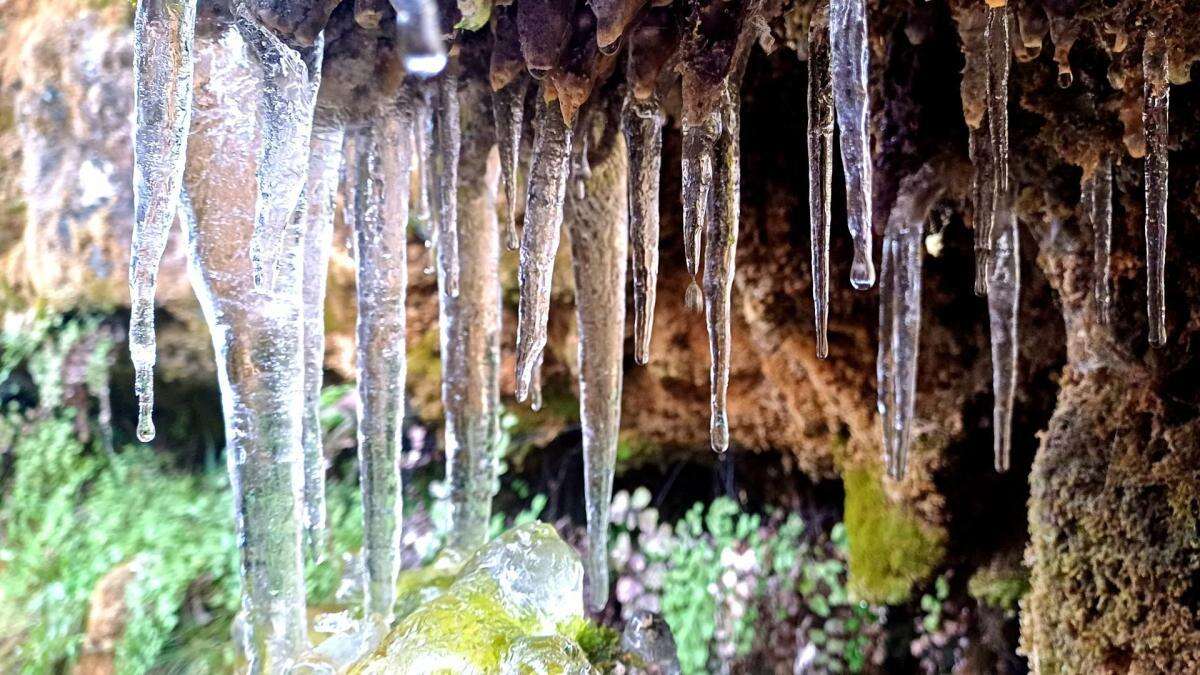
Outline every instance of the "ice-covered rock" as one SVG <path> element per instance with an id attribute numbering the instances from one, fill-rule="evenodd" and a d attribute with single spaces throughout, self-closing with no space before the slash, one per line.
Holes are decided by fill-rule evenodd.
<path id="1" fill-rule="evenodd" d="M 598 672 L 589 662 L 580 646 L 570 639 L 560 636 L 520 637 L 512 643 L 504 654 L 500 664 L 501 675 L 589 675 Z"/>
<path id="2" fill-rule="evenodd" d="M 678 675 L 681 671 L 676 644 L 671 629 L 662 616 L 642 610 L 635 613 L 627 623 L 621 637 L 621 649 L 641 662 L 635 671 L 655 675 Z"/>

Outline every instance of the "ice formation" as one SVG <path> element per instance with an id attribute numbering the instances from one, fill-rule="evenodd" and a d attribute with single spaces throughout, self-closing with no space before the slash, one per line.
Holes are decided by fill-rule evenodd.
<path id="1" fill-rule="evenodd" d="M 830 49 L 827 12 L 818 7 L 810 21 L 808 33 L 808 80 L 807 89 L 809 209 L 815 331 L 818 357 L 825 358 L 828 353 L 827 329 L 829 293 L 829 241 L 831 213 L 834 115 Z"/>
<path id="2" fill-rule="evenodd" d="M 255 207 L 255 227 L 250 246 L 250 255 L 255 283 L 269 289 L 274 283 L 276 262 L 306 180 L 308 165 L 308 150 L 323 48 L 323 41 L 299 51 L 284 43 L 273 31 L 259 23 L 245 0 L 233 0 L 232 7 L 236 25 L 254 60 L 261 67 L 264 90 L 259 102 L 262 139 L 257 173 L 258 196 Z"/>
<path id="3" fill-rule="evenodd" d="M 135 81 L 134 184 L 135 216 L 130 268 L 131 316 L 129 342 L 132 361 L 134 365 L 139 413 L 137 433 L 140 440 L 147 442 L 154 438 L 153 412 L 153 368 L 157 357 L 154 327 L 155 291 L 158 270 L 178 208 L 184 165 L 184 154 L 192 109 L 193 58 L 192 54 L 196 12 L 196 0 L 144 0 L 138 3 L 135 19 Z"/>
<path id="4" fill-rule="evenodd" d="M 499 391 L 501 326 L 500 235 L 496 212 L 496 193 L 499 165 L 488 160 L 495 138 L 482 83 L 471 83 L 462 90 L 463 102 L 462 141 L 457 185 L 453 195 L 458 201 L 460 278 L 458 295 L 451 294 L 447 283 L 449 263 L 445 248 L 439 249 L 438 264 L 440 350 L 442 363 L 442 399 L 445 412 L 445 444 L 447 481 L 450 487 L 451 527 L 448 544 L 464 551 L 483 545 L 489 529 L 495 480 L 496 454 L 500 440 L 500 410 Z"/>
<path id="5" fill-rule="evenodd" d="M 1152 31 L 1146 35 L 1143 54 L 1144 96 L 1143 124 L 1146 144 L 1145 169 L 1145 228 L 1147 283 L 1147 316 L 1149 324 L 1149 342 L 1154 345 L 1163 345 L 1166 340 L 1165 311 L 1165 262 L 1167 231 L 1168 163 L 1168 129 L 1170 90 L 1168 79 L 1169 59 L 1165 41 L 1156 33 Z"/>
<path id="6" fill-rule="evenodd" d="M 608 541 L 609 513 L 621 410 L 622 365 L 625 329 L 625 277 L 628 241 L 627 206 L 627 159 L 623 143 L 617 140 L 599 158 L 586 182 L 590 198 L 569 197 L 567 221 L 572 254 L 579 336 L 579 365 L 580 418 L 583 431 L 583 446 L 588 543 L 585 562 L 588 581 L 587 606 L 596 612 L 604 608 L 609 594 L 608 567 Z M 602 124 L 606 118 L 596 114 L 596 124 Z M 593 129 L 589 124 L 580 134 L 590 134 Z"/>
<path id="7" fill-rule="evenodd" d="M 989 269 L 989 285 L 987 298 L 989 318 L 993 381 L 993 425 L 995 469 L 1000 472 L 1007 471 L 1010 463 L 1011 432 L 1018 352 L 1018 324 L 1020 285 L 1020 259 L 1019 234 L 1016 215 L 1007 193 L 999 206 Z"/>
<path id="8" fill-rule="evenodd" d="M 868 118 L 870 114 L 868 25 L 866 0 L 830 0 L 829 17 L 832 81 L 846 187 L 847 225 L 854 242 L 854 258 L 851 270 L 851 282 L 855 289 L 864 290 L 875 284 L 875 271 L 872 255 L 872 160 Z"/>
<path id="9" fill-rule="evenodd" d="M 1103 157 L 1089 176 L 1085 176 L 1081 192 L 1081 198 L 1093 231 L 1094 247 L 1093 286 L 1097 312 L 1101 323 L 1107 324 L 1110 319 L 1112 272 L 1111 268 L 1112 224 L 1112 167 L 1111 158 Z"/>
<path id="10" fill-rule="evenodd" d="M 501 247 L 519 248 L 516 397 L 540 408 L 552 280 L 563 222 L 568 226 L 574 276 L 587 521 L 587 607 L 602 610 L 608 597 L 607 528 L 620 417 L 624 350 L 626 265 L 631 261 L 634 362 L 649 361 L 659 261 L 660 175 L 670 91 L 680 78 L 681 203 L 688 305 L 703 310 L 710 349 L 711 445 L 720 453 L 730 445 L 726 395 L 732 362 L 732 297 L 740 213 L 740 83 L 750 46 L 765 35 L 761 4 L 696 4 L 685 13 L 641 0 L 598 0 L 589 7 L 558 0 L 524 0 L 494 7 L 486 0 L 462 0 L 453 50 L 443 47 L 435 5 L 425 0 L 362 0 L 332 34 L 353 46 L 337 77 L 356 80 L 343 101 L 320 86 L 329 53 L 320 30 L 305 42 L 259 22 L 256 5 L 237 0 L 191 56 L 195 5 L 187 0 L 143 0 L 136 12 L 135 226 L 130 281 L 133 310 L 130 335 L 140 413 L 139 438 L 152 438 L 153 294 L 157 266 L 177 209 L 189 227 L 193 281 L 212 332 L 222 392 L 242 563 L 246 654 L 254 671 L 354 662 L 395 618 L 401 523 L 400 457 L 405 385 L 405 310 L 409 215 L 429 242 L 438 278 L 440 348 L 452 548 L 470 551 L 485 542 L 500 432 Z M 965 58 L 961 95 L 973 170 L 969 196 L 975 238 L 977 291 L 987 294 L 993 376 L 995 468 L 1008 468 L 1019 334 L 1020 254 L 1015 181 L 1009 174 L 1008 89 L 1014 12 L 1020 61 L 1034 58 L 1049 27 L 1064 85 L 1072 82 L 1067 55 L 1079 28 L 1032 7 L 979 6 L 955 11 Z M 323 303 L 339 180 L 357 264 L 358 450 L 364 509 L 365 624 L 321 652 L 306 650 L 303 552 L 318 560 L 324 545 L 324 463 L 318 412 L 324 354 Z M 817 356 L 827 356 L 833 133 L 839 127 L 853 255 L 851 284 L 860 291 L 874 284 L 868 27 L 865 0 L 834 0 L 811 15 L 802 43 L 808 55 L 809 214 Z M 902 478 L 915 427 L 925 220 L 946 187 L 932 160 L 900 181 L 882 233 L 877 389 L 887 473 Z M 519 529 L 483 549 L 454 582 L 463 593 L 482 593 L 509 618 L 550 630 L 555 620 L 583 613 L 579 564 L 543 548 L 547 532 Z M 1143 46 L 1148 312 L 1152 344 L 1166 340 L 1164 284 L 1167 196 L 1168 50 L 1163 38 L 1151 29 Z M 1112 156 L 1086 171 L 1081 202 L 1094 231 L 1096 311 L 1107 322 L 1112 288 Z M 425 664 L 432 643 L 457 635 L 426 636 L 409 616 L 379 651 L 380 664 Z M 571 644 L 542 633 L 508 640 L 494 666 L 519 660 L 572 662 Z M 537 80 L 531 156 L 521 191 L 526 98 Z M 464 598 L 450 596 L 416 611 L 478 613 Z M 491 21 L 491 42 L 465 37 Z M 526 200 L 520 235 L 515 224 L 521 192 Z M 567 606 L 544 596 L 551 590 L 568 596 Z M 513 552 L 531 553 L 516 570 Z M 505 207 L 496 218 L 500 184 Z"/>
<path id="11" fill-rule="evenodd" d="M 302 208 L 298 210 L 304 241 L 302 293 L 304 356 L 304 412 L 302 438 L 304 462 L 304 506 L 306 547 L 312 559 L 319 560 L 322 554 L 325 532 L 325 476 L 326 466 L 320 417 L 320 395 L 322 391 L 325 350 L 324 330 L 325 326 L 324 307 L 329 258 L 332 245 L 335 210 L 334 201 L 339 182 L 345 132 L 342 124 L 332 120 L 317 120 L 311 135 L 307 182 Z"/>
<path id="12" fill-rule="evenodd" d="M 628 154 L 628 170 L 629 240 L 632 251 L 631 269 L 634 313 L 634 358 L 637 363 L 646 364 L 649 360 L 657 288 L 659 229 L 659 185 L 661 165 L 662 133 L 664 118 L 657 99 L 641 100 L 631 94 L 626 99 L 623 110 L 622 125 Z"/>
<path id="13" fill-rule="evenodd" d="M 904 476 L 913 430 L 921 318 L 922 268 L 924 225 L 929 209 L 940 194 L 940 186 L 932 179 L 933 171 L 928 164 L 920 170 L 904 179 L 889 217 L 884 237 L 880 283 L 880 308 L 877 371 L 877 403 L 882 422 L 885 468 L 894 480 Z"/>
<path id="14" fill-rule="evenodd" d="M 360 482 L 363 493 L 364 529 L 364 562 L 366 577 L 366 610 L 391 621 L 400 564 L 401 513 L 400 457 L 406 371 L 405 304 L 407 281 L 407 232 L 413 103 L 407 95 L 398 105 L 382 110 L 376 119 L 356 129 L 356 158 L 354 190 L 357 267 L 357 387 L 359 399 L 358 444 Z"/>
<path id="15" fill-rule="evenodd" d="M 572 133 L 555 104 L 543 102 L 539 104 L 534 124 L 535 132 L 530 168 L 518 271 L 520 296 L 517 335 L 517 399 L 524 401 L 528 396 L 535 366 L 540 361 L 545 347 L 553 269 L 560 238 L 569 169 Z"/>

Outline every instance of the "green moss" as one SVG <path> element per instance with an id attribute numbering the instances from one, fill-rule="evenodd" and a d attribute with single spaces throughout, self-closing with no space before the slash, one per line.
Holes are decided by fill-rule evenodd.
<path id="1" fill-rule="evenodd" d="M 1020 600 L 1030 589 L 1028 571 L 1019 564 L 1008 565 L 989 565 L 978 570 L 968 581 L 968 593 L 980 603 L 1009 612 L 1015 612 Z"/>
<path id="2" fill-rule="evenodd" d="M 441 420 L 443 413 L 441 398 L 441 388 L 440 333 L 435 325 L 423 334 L 419 339 L 409 344 L 407 351 L 407 382 L 411 396 L 410 403 L 418 416 L 425 420 Z"/>
<path id="3" fill-rule="evenodd" d="M 398 577 L 396 615 L 398 619 L 404 618 L 421 605 L 443 594 L 455 580 L 462 566 L 462 556 L 449 549 L 443 551 L 427 566 L 402 571 Z"/>
<path id="4" fill-rule="evenodd" d="M 879 473 L 861 467 L 847 470 L 843 476 L 845 491 L 845 522 L 848 540 L 849 587 L 861 598 L 875 603 L 898 604 L 908 598 L 914 584 L 928 577 L 944 557 L 944 532 L 923 522 L 903 505 L 891 503 L 884 492 Z"/>
<path id="5" fill-rule="evenodd" d="M 615 664 L 617 659 L 621 655 L 620 642 L 621 636 L 616 630 L 610 627 L 594 623 L 586 618 L 579 617 L 571 620 L 557 628 L 560 634 L 573 640 L 582 648 L 587 657 L 588 661 L 603 672 L 609 672 L 607 665 Z"/>
<path id="6" fill-rule="evenodd" d="M 630 431 L 626 430 L 619 433 L 616 460 L 619 467 L 627 466 L 634 463 L 654 460 L 662 457 L 662 447 L 658 444 L 636 435 Z"/>

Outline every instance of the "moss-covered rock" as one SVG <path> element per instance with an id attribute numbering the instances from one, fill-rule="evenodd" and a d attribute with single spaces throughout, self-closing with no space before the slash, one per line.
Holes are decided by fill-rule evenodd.
<path id="1" fill-rule="evenodd" d="M 377 651 L 352 671 L 361 674 L 386 673 L 587 673 L 593 669 L 575 637 L 583 634 L 582 568 L 577 555 L 548 524 L 535 522 L 512 529 L 476 551 L 460 567 L 452 555 L 429 569 L 402 577 L 402 600 L 425 598 L 399 622 Z"/>
<path id="2" fill-rule="evenodd" d="M 845 523 L 848 541 L 849 587 L 861 598 L 878 604 L 897 604 L 907 599 L 915 583 L 927 578 L 941 562 L 944 554 L 945 532 L 928 524 L 912 513 L 905 504 L 890 501 L 883 488 L 880 472 L 862 468 L 853 468 L 844 472 L 845 500 Z"/>

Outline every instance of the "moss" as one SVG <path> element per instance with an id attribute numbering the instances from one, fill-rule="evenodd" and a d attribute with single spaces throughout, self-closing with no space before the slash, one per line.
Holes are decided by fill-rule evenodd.
<path id="1" fill-rule="evenodd" d="M 440 337 L 438 328 L 434 326 L 408 345 L 407 354 L 407 381 L 410 395 L 409 403 L 414 413 L 424 420 L 441 420 L 443 413 L 441 398 L 441 380 Z"/>
<path id="2" fill-rule="evenodd" d="M 874 603 L 896 604 L 908 599 L 914 585 L 930 575 L 944 556 L 944 532 L 923 522 L 902 504 L 892 503 L 884 492 L 879 472 L 860 467 L 847 470 L 843 476 L 845 491 L 845 522 L 848 540 L 849 588 L 863 599 Z"/>
<path id="3" fill-rule="evenodd" d="M 631 430 L 624 430 L 619 434 L 616 458 L 618 467 L 625 467 L 631 464 L 661 458 L 664 452 L 661 445 L 639 436 Z"/>
<path id="4" fill-rule="evenodd" d="M 455 580 L 462 566 L 462 556 L 448 549 L 442 552 L 428 565 L 418 568 L 401 571 L 397 581 L 397 594 L 396 617 L 402 619 L 411 613 L 418 607 L 442 595 Z"/>
<path id="5" fill-rule="evenodd" d="M 1002 610 L 1007 613 L 1015 612 L 1019 602 L 1030 588 L 1028 571 L 1018 564 L 992 564 L 977 570 L 968 582 L 968 593 L 980 603 Z"/>

